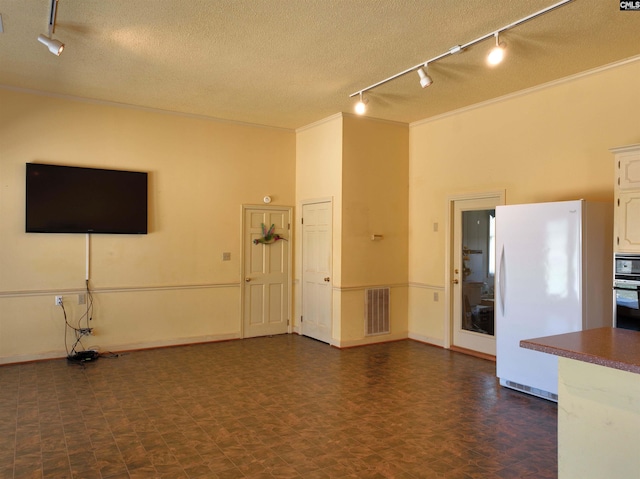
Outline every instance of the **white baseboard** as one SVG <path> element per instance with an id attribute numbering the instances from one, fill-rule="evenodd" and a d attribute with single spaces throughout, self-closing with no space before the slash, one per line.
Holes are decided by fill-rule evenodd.
<path id="1" fill-rule="evenodd" d="M 174 339 L 170 340 L 120 344 L 106 347 L 99 347 L 99 353 L 112 352 L 120 352 L 167 347 L 241 339 L 241 334 L 238 332 L 219 335 L 212 335 Z M 444 348 L 442 340 L 412 333 L 400 333 L 371 336 L 356 340 L 343 341 L 335 340 L 331 341 L 330 345 L 339 348 L 346 348 L 409 339 Z M 0 357 L 0 365 L 66 358 L 67 354 L 65 350 L 59 350 L 34 354 Z M 299 334 L 298 328 L 293 327 L 293 332 Z"/>
<path id="2" fill-rule="evenodd" d="M 340 348 L 346 348 L 351 347 L 368 345 L 387 342 L 403 340 L 408 338 L 406 331 L 405 333 L 393 334 L 388 334 L 371 336 L 365 337 L 361 339 L 344 341 L 336 340 L 331 342 L 331 345 Z"/>
<path id="3" fill-rule="evenodd" d="M 240 332 L 217 335 L 210 335 L 195 337 L 191 337 L 168 340 L 134 343 L 120 344 L 105 346 L 100 346 L 96 348 L 100 353 L 113 352 L 120 352 L 176 346 L 181 346 L 193 344 L 215 342 L 237 339 L 241 339 Z M 29 362 L 53 359 L 59 359 L 66 358 L 67 354 L 65 350 L 58 350 L 26 355 L 0 357 L 0 365 Z M 93 349 L 95 345 L 89 345 L 86 349 Z"/>
<path id="4" fill-rule="evenodd" d="M 424 336 L 413 333 L 409 333 L 408 337 L 413 340 L 440 347 L 444 348 L 444 343 L 442 339 L 435 338 L 427 336 Z"/>

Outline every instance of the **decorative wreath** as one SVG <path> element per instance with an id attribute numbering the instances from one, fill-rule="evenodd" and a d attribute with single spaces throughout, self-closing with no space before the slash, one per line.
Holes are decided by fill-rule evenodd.
<path id="1" fill-rule="evenodd" d="M 262 232 L 262 237 L 254 239 L 253 242 L 255 244 L 271 244 L 276 242 L 280 240 L 284 240 L 287 241 L 287 239 L 282 237 L 278 234 L 274 233 L 275 227 L 273 223 L 267 231 L 265 224 L 263 223 L 261 224 Z"/>

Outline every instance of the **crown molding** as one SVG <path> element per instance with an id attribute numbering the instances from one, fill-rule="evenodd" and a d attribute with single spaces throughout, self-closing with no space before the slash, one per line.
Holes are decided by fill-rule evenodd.
<path id="1" fill-rule="evenodd" d="M 568 83 L 584 78 L 640 61 L 640 55 L 626 59 L 572 75 L 535 86 L 499 97 L 468 106 L 414 122 L 410 123 L 410 128 L 416 127 L 433 122 L 488 106 L 506 101 L 560 85 Z"/>

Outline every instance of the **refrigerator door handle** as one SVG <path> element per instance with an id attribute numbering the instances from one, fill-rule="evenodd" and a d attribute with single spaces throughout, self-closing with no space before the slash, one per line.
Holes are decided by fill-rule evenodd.
<path id="1" fill-rule="evenodd" d="M 505 306 L 506 284 L 506 276 L 505 253 L 504 246 L 503 244 L 500 259 L 499 278 L 498 278 L 500 298 L 501 313 L 504 317 Z"/>

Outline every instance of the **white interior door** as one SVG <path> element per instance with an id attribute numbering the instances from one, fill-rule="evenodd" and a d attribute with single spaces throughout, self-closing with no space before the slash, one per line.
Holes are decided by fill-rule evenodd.
<path id="1" fill-rule="evenodd" d="M 249 207 L 244 209 L 244 232 L 243 236 L 244 250 L 243 266 L 244 270 L 243 297 L 243 338 L 287 333 L 289 329 L 290 307 L 290 209 L 273 207 Z M 264 243 L 263 226 L 268 230 L 274 224 L 273 233 L 284 239 Z"/>
<path id="2" fill-rule="evenodd" d="M 504 202 L 501 196 L 458 199 L 453 201 L 452 243 L 452 256 L 450 264 L 451 290 L 451 330 L 452 346 L 466 349 L 493 356 L 496 354 L 494 307 L 495 247 L 495 207 Z"/>
<path id="3" fill-rule="evenodd" d="M 332 201 L 302 204 L 302 307 L 301 330 L 302 334 L 324 342 L 330 343 L 332 336 L 331 326 L 332 322 L 332 285 L 331 276 L 332 254 Z"/>

